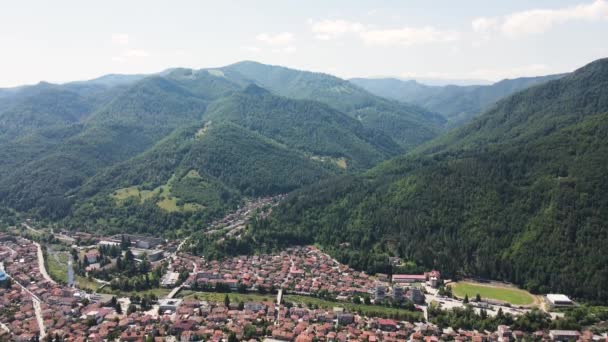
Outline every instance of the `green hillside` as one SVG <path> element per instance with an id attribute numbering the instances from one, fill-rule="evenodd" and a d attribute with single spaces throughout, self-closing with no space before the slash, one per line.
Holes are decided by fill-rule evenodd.
<path id="1" fill-rule="evenodd" d="M 325 182 L 295 193 L 266 220 L 255 223 L 248 239 L 258 248 L 267 249 L 287 244 L 319 243 L 339 259 L 361 269 L 387 271 L 387 256 L 398 255 L 423 266 L 440 268 L 447 276 L 471 275 L 512 281 L 534 292 L 564 292 L 576 297 L 607 302 L 608 260 L 604 249 L 608 236 L 608 201 L 605 194 L 608 185 L 608 60 L 604 59 L 590 64 L 565 77 L 530 89 L 500 101 L 497 106 L 467 126 L 433 142 L 413 154 L 388 161 L 363 175 Z"/>
<path id="2" fill-rule="evenodd" d="M 77 229 L 123 229 L 152 233 L 183 228 L 193 228 L 234 207 L 245 197 L 284 193 L 335 175 L 364 170 L 402 152 L 402 147 L 381 131 L 367 127 L 359 121 L 323 103 L 276 96 L 268 91 L 236 77 L 230 78 L 216 70 L 171 69 L 159 74 L 146 77 L 135 75 L 111 75 L 90 81 L 69 83 L 64 85 L 42 84 L 3 91 L 1 101 L 0 157 L 5 161 L 0 166 L 0 204 L 43 219 L 62 222 Z"/>
<path id="3" fill-rule="evenodd" d="M 563 74 L 537 77 L 526 77 L 502 80 L 491 85 L 461 86 L 450 85 L 446 86 L 430 86 L 419 83 L 413 80 L 405 81 L 391 78 L 371 79 L 356 78 L 349 81 L 377 95 L 404 102 L 415 104 L 434 112 L 442 114 L 448 121 L 448 125 L 452 127 L 460 126 L 465 124 L 501 99 L 532 86 L 563 77 Z"/>
<path id="4" fill-rule="evenodd" d="M 159 140 L 181 125 L 191 123 L 203 115 L 207 103 L 173 82 L 159 77 L 149 77 L 129 88 L 106 104 L 99 107 L 82 122 L 35 131 L 29 135 L 9 143 L 0 150 L 11 157 L 7 163 L 0 165 L 0 194 L 4 204 L 21 211 L 33 210 L 47 217 L 60 217 L 67 214 L 72 201 L 65 195 L 79 187 L 89 178 L 104 168 L 134 156 L 152 146 Z"/>
<path id="5" fill-rule="evenodd" d="M 423 109 L 417 106 L 386 99 L 372 94 L 365 90 L 356 86 L 349 82 L 327 74 L 309 72 L 251 62 L 241 62 L 220 69 L 224 76 L 237 82 L 246 83 L 252 81 L 277 94 L 291 98 L 312 100 L 324 103 L 357 119 L 366 127 L 383 132 L 407 149 L 411 148 L 434 137 L 442 131 L 445 120 L 439 115 Z"/>
<path id="6" fill-rule="evenodd" d="M 344 114 L 318 102 L 303 100 L 295 100 L 272 95 L 267 91 L 254 85 L 250 86 L 242 92 L 221 99 L 213 103 L 205 115 L 205 120 L 213 122 L 224 121 L 230 121 L 252 130 L 290 147 L 307 153 L 312 156 L 338 159 L 345 158 L 348 168 L 354 170 L 371 167 L 384 160 L 399 153 L 402 149 L 393 140 L 379 132 L 366 128 L 359 122 Z"/>
<path id="7" fill-rule="evenodd" d="M 322 104 L 310 101 L 289 99 L 272 95 L 268 91 L 253 85 L 242 91 L 219 99 L 211 104 L 200 123 L 178 129 L 146 152 L 95 175 L 74 194 L 77 200 L 75 216 L 68 221 L 70 225 L 110 229 L 120 222 L 122 229 L 133 229 L 138 231 L 155 232 L 176 227 L 190 226 L 236 205 L 242 196 L 264 196 L 285 193 L 334 175 L 367 168 L 397 153 L 401 149 L 391 139 L 365 130 L 359 122 Z M 146 223 L 143 219 L 127 220 L 128 213 L 133 211 L 152 210 L 155 216 L 164 217 L 169 211 L 177 216 L 170 227 Z M 205 180 L 205 189 L 195 186 L 200 179 Z M 126 213 L 116 213 L 117 204 Z M 169 204 L 170 210 L 160 203 Z M 186 177 L 194 173 L 197 177 Z"/>

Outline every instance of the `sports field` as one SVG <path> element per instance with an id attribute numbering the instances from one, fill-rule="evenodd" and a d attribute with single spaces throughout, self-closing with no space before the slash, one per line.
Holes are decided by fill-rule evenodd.
<path id="1" fill-rule="evenodd" d="M 462 299 L 467 294 L 470 300 L 474 300 L 478 293 L 483 298 L 498 300 L 510 303 L 514 305 L 530 305 L 535 303 L 535 297 L 527 291 L 515 288 L 498 285 L 475 283 L 466 281 L 468 282 L 459 282 L 451 284 L 453 294 Z"/>

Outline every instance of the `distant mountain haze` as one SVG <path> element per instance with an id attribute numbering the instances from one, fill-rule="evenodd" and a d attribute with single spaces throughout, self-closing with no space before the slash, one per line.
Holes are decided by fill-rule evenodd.
<path id="1" fill-rule="evenodd" d="M 406 81 L 394 78 L 374 79 L 356 78 L 349 81 L 377 95 L 404 102 L 418 105 L 426 109 L 443 115 L 448 121 L 448 126 L 453 127 L 463 125 L 499 100 L 516 92 L 547 81 L 563 77 L 564 74 L 533 77 L 526 77 L 509 80 L 503 80 L 490 85 L 481 85 L 459 86 L 454 85 L 438 86 L 425 85 L 413 80 Z"/>

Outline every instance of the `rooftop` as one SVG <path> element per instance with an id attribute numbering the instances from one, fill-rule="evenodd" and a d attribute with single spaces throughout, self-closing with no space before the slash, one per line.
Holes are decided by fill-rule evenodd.
<path id="1" fill-rule="evenodd" d="M 570 298 L 563 294 L 547 294 L 546 296 L 549 301 L 554 302 L 572 302 L 572 300 Z"/>

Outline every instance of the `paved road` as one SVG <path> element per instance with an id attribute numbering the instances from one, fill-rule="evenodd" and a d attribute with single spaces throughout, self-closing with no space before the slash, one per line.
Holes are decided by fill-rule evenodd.
<path id="1" fill-rule="evenodd" d="M 49 276 L 45 267 L 43 253 L 42 254 L 42 249 L 39 243 L 35 242 L 33 243 L 36 245 L 37 249 L 38 260 L 40 273 L 41 273 L 44 279 L 54 284 L 57 283 Z"/>
<path id="2" fill-rule="evenodd" d="M 44 322 L 42 314 L 40 305 L 40 301 L 34 298 L 33 299 L 33 305 L 36 317 L 40 330 L 40 335 L 39 339 L 43 341 L 46 336 L 46 330 L 44 326 Z"/>
<path id="3" fill-rule="evenodd" d="M 8 277 L 12 279 L 16 284 L 22 288 L 22 290 L 29 294 L 31 296 L 34 309 L 38 325 L 39 325 L 40 333 L 40 340 L 44 339 L 46 335 L 45 326 L 44 328 L 44 323 L 40 306 L 40 299 L 28 289 L 21 284 L 17 281 L 12 278 L 8 273 L 5 273 Z"/>
<path id="4" fill-rule="evenodd" d="M 182 289 L 182 285 L 179 286 L 174 288 L 173 289 L 169 294 L 168 294 L 166 298 L 169 299 L 175 298 L 173 297 Z"/>

